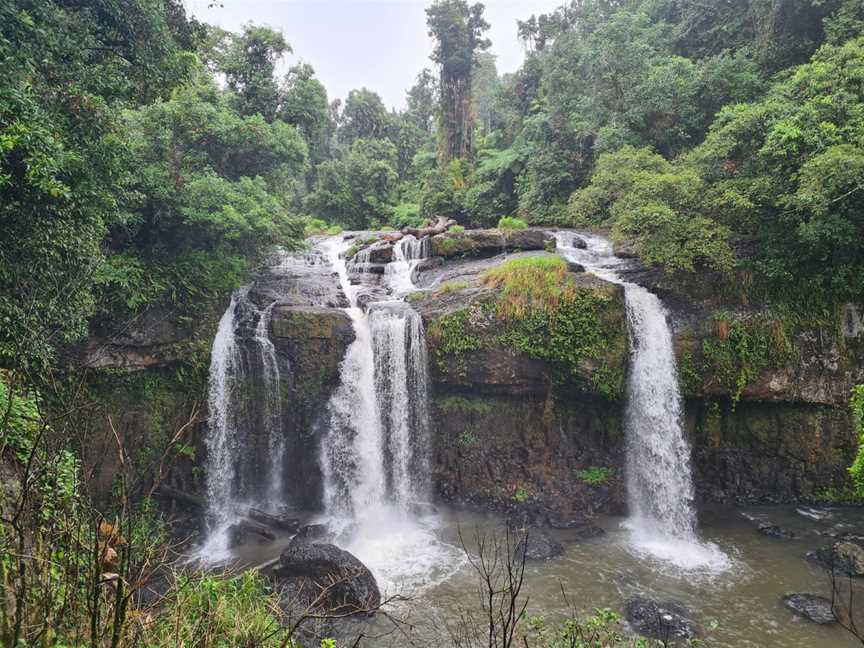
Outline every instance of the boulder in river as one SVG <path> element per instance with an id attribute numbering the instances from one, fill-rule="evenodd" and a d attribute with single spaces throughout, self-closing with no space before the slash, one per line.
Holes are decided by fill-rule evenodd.
<path id="1" fill-rule="evenodd" d="M 565 548 L 558 542 L 547 532 L 541 529 L 533 528 L 522 536 L 516 547 L 516 555 L 519 560 L 524 555 L 525 559 L 530 560 L 547 560 L 561 555 Z"/>
<path id="2" fill-rule="evenodd" d="M 834 623 L 836 619 L 832 609 L 832 605 L 830 600 L 824 597 L 808 593 L 791 593 L 783 596 L 782 600 L 784 605 L 797 615 L 807 619 L 812 622 L 818 624 L 827 624 Z"/>
<path id="3" fill-rule="evenodd" d="M 294 606 L 312 605 L 322 588 L 327 588 L 326 595 L 316 606 L 331 614 L 373 613 L 381 603 L 380 591 L 374 577 L 368 568 L 352 554 L 332 544 L 308 542 L 296 537 L 280 555 L 279 566 L 273 573 L 283 584 L 283 604 Z M 301 600 L 285 602 L 286 595 L 293 596 Z"/>
<path id="4" fill-rule="evenodd" d="M 625 617 L 633 630 L 643 636 L 663 641 L 692 639 L 698 637 L 701 633 L 698 627 L 689 617 L 689 612 L 682 604 L 672 601 L 656 601 L 641 597 L 634 597 L 625 602 Z"/>
<path id="5" fill-rule="evenodd" d="M 816 562 L 829 569 L 833 569 L 854 577 L 864 577 L 864 542 L 853 537 L 845 536 L 831 546 L 823 547 L 806 553 L 807 558 Z"/>

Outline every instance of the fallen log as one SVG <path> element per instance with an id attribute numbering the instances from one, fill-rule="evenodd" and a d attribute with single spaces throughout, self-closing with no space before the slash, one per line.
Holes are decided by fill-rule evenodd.
<path id="1" fill-rule="evenodd" d="M 194 508 L 207 509 L 206 500 L 202 497 L 187 493 L 166 485 L 162 484 L 154 491 L 154 495 L 168 499 L 171 499 Z"/>
<path id="2" fill-rule="evenodd" d="M 402 235 L 411 235 L 418 239 L 444 233 L 452 226 L 457 224 L 455 220 L 446 216 L 438 215 L 432 219 L 424 226 L 420 228 L 414 228 L 406 227 L 402 229 Z"/>
<path id="3" fill-rule="evenodd" d="M 296 518 L 291 518 L 286 516 L 274 515 L 255 508 L 249 508 L 246 514 L 250 519 L 254 521 L 269 527 L 296 533 L 300 526 L 300 520 Z"/>

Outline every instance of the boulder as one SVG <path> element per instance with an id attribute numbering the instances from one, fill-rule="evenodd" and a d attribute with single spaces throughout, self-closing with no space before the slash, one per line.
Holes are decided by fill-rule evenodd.
<path id="1" fill-rule="evenodd" d="M 663 641 L 674 640 L 686 640 L 696 638 L 702 634 L 698 627 L 689 617 L 689 612 L 682 604 L 672 601 L 655 601 L 640 597 L 634 597 L 625 602 L 625 617 L 633 630 L 643 636 Z"/>
<path id="2" fill-rule="evenodd" d="M 528 530 L 516 546 L 516 557 L 521 560 L 523 553 L 526 560 L 547 560 L 561 555 L 564 551 L 564 547 L 558 542 L 547 532 L 541 529 L 536 528 Z"/>
<path id="3" fill-rule="evenodd" d="M 548 232 L 533 229 L 517 230 L 480 229 L 454 233 L 445 233 L 431 237 L 432 255 L 442 257 L 487 257 L 512 251 L 545 250 L 548 244 L 554 244 L 554 236 Z"/>
<path id="4" fill-rule="evenodd" d="M 847 536 L 830 546 L 820 548 L 807 553 L 806 558 L 818 563 L 827 568 L 836 570 L 854 577 L 864 577 L 864 542 Z"/>
<path id="5" fill-rule="evenodd" d="M 794 613 L 814 623 L 821 624 L 830 624 L 835 622 L 835 616 L 832 609 L 832 605 L 830 600 L 824 597 L 808 593 L 790 593 L 782 597 L 783 604 Z"/>
<path id="6" fill-rule="evenodd" d="M 295 538 L 280 555 L 279 566 L 273 574 L 282 581 L 283 600 L 287 594 L 302 597 L 300 604 L 311 605 L 321 588 L 329 588 L 326 596 L 317 606 L 331 614 L 373 613 L 381 602 L 380 592 L 374 577 L 368 568 L 352 554 L 332 544 L 306 542 L 303 538 Z M 307 587 L 310 582 L 314 587 Z"/>
<path id="7" fill-rule="evenodd" d="M 836 560 L 835 565 L 851 576 L 858 577 L 864 576 L 864 545 L 851 541 L 843 541 L 836 543 L 833 547 L 833 552 Z"/>

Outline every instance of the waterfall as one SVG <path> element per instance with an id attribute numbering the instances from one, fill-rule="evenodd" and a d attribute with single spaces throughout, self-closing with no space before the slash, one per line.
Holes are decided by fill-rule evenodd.
<path id="1" fill-rule="evenodd" d="M 249 286 L 236 291 L 221 319 L 212 347 L 208 387 L 209 431 L 205 439 L 206 457 L 206 488 L 209 512 L 213 522 L 211 532 L 199 554 L 207 561 L 218 561 L 228 557 L 228 531 L 238 518 L 240 507 L 251 502 L 260 507 L 262 502 L 251 498 L 262 498 L 267 508 L 276 509 L 281 502 L 283 493 L 283 466 L 285 460 L 281 376 L 276 349 L 269 337 L 269 327 L 274 303 L 260 310 L 249 299 Z M 259 464 L 263 458 L 269 465 L 262 471 Z"/>
<path id="2" fill-rule="evenodd" d="M 424 330 L 420 316 L 404 302 L 376 304 L 370 315 L 375 366 L 375 391 L 381 417 L 381 429 L 385 443 L 385 461 L 389 465 L 387 486 L 392 500 L 404 508 L 415 502 L 428 500 L 430 475 L 428 453 L 428 410 L 427 362 Z"/>
<path id="3" fill-rule="evenodd" d="M 420 315 L 400 298 L 370 303 L 366 313 L 358 304 L 362 286 L 351 283 L 343 254 L 348 244 L 338 239 L 331 239 L 326 246 L 350 305 L 346 310 L 353 323 L 355 337 L 342 363 L 340 384 L 329 401 L 330 426 L 322 442 L 321 462 L 324 479 L 326 520 L 337 534 L 336 542 L 358 556 L 373 572 L 384 589 L 397 587 L 424 588 L 442 580 L 464 563 L 460 550 L 437 540 L 434 533 L 435 518 L 424 505 L 431 495 L 430 436 L 428 421 L 428 386 L 425 335 Z M 407 237 L 394 248 L 395 258 L 384 271 L 392 293 L 400 297 L 415 289 L 409 275 L 421 257 L 428 252 L 428 242 L 419 242 Z M 365 263 L 368 259 L 362 256 L 354 262 Z"/>
<path id="4" fill-rule="evenodd" d="M 415 290 L 413 282 L 413 272 L 419 262 L 431 255 L 431 241 L 429 237 L 418 239 L 408 234 L 400 240 L 394 247 L 394 260 L 385 267 L 385 274 L 388 284 L 395 295 L 403 296 Z"/>
<path id="5" fill-rule="evenodd" d="M 260 354 L 263 410 L 262 425 L 265 436 L 268 440 L 270 459 L 268 498 L 270 504 L 277 506 L 281 499 L 283 491 L 283 467 L 286 441 L 283 433 L 281 376 L 275 347 L 269 337 L 269 328 L 274 302 L 260 312 L 255 331 L 254 339 Z"/>
<path id="6" fill-rule="evenodd" d="M 235 480 L 234 452 L 235 448 L 235 412 L 231 406 L 232 382 L 240 362 L 235 333 L 235 318 L 237 307 L 237 295 L 233 295 L 229 305 L 220 320 L 212 348 L 208 387 L 209 432 L 205 440 L 207 455 L 207 472 L 206 489 L 210 512 L 221 525 L 230 518 L 232 510 L 232 486 Z"/>
<path id="7" fill-rule="evenodd" d="M 335 240 L 330 247 L 330 256 L 350 303 L 348 310 L 355 332 L 355 339 L 349 347 L 341 366 L 340 384 L 329 403 L 330 428 L 322 446 L 322 465 L 325 487 L 325 507 L 328 512 L 343 518 L 353 518 L 372 509 L 391 506 L 407 511 L 411 503 L 428 498 L 429 491 L 427 362 L 424 332 L 420 316 L 403 301 L 373 302 L 366 314 L 358 305 L 358 288 L 350 283 L 342 254 L 345 244 Z M 405 278 L 393 275 L 395 281 L 405 286 Z"/>
<path id="8" fill-rule="evenodd" d="M 639 285 L 623 280 L 618 272 L 624 261 L 614 255 L 611 244 L 601 236 L 578 234 L 588 245 L 583 249 L 573 246 L 573 233 L 557 232 L 556 237 L 559 251 L 565 258 L 579 263 L 596 276 L 622 286 L 624 291 L 631 351 L 631 364 L 627 382 L 627 401 L 625 415 L 627 479 L 626 483 L 633 544 L 639 550 L 683 568 L 724 568 L 728 560 L 714 545 L 700 542 L 696 530 L 697 524 L 689 446 L 684 435 L 682 401 L 678 382 L 676 362 L 667 311 L 658 297 Z"/>

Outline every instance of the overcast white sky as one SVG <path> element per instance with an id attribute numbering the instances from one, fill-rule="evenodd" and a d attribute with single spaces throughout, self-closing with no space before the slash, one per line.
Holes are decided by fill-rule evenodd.
<path id="1" fill-rule="evenodd" d="M 344 98 L 351 89 L 365 87 L 377 91 L 388 107 L 403 107 L 405 93 L 422 67 L 432 67 L 428 57 L 432 47 L 426 29 L 424 9 L 430 2 L 418 0 L 221 0 L 221 6 L 211 6 L 212 0 L 184 0 L 188 12 L 202 21 L 236 31 L 249 21 L 281 30 L 295 52 L 286 59 L 286 66 L 300 60 L 312 64 L 327 89 L 329 98 Z M 488 34 L 492 41 L 491 52 L 496 55 L 499 73 L 516 71 L 523 59 L 524 51 L 516 33 L 516 21 L 537 13 L 547 13 L 561 5 L 564 0 L 487 0 L 485 14 L 491 28 Z"/>

